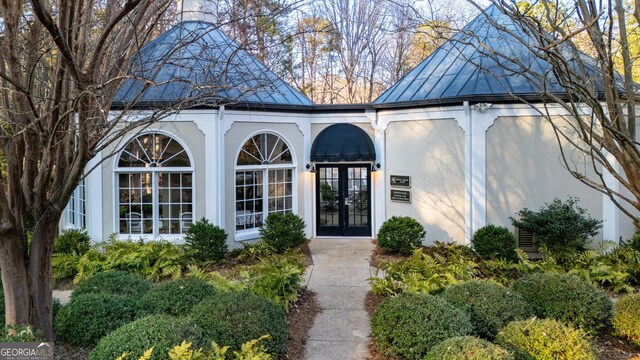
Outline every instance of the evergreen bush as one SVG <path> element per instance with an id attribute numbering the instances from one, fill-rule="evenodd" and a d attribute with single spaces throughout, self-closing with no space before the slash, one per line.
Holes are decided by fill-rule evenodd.
<path id="1" fill-rule="evenodd" d="M 536 273 L 527 275 L 515 281 L 512 288 L 521 295 L 531 305 L 535 315 L 539 317 L 552 318 L 582 328 L 587 331 L 595 331 L 602 327 L 612 312 L 612 302 L 604 292 L 593 285 L 574 275 L 543 273 Z"/>
<path id="2" fill-rule="evenodd" d="M 82 255 L 89 251 L 91 244 L 91 239 L 86 230 L 82 229 L 65 229 L 56 238 L 54 242 L 54 253 L 61 254 L 67 254 Z"/>
<path id="3" fill-rule="evenodd" d="M 423 360 L 513 360 L 514 358 L 512 354 L 503 348 L 488 341 L 470 336 L 462 336 L 447 339 L 435 346 L 426 356 Z"/>
<path id="4" fill-rule="evenodd" d="M 270 213 L 259 229 L 260 235 L 265 243 L 269 245 L 275 252 L 280 253 L 299 245 L 305 241 L 305 224 L 302 218 L 292 213 Z"/>
<path id="5" fill-rule="evenodd" d="M 205 299 L 214 295 L 217 293 L 216 288 L 203 280 L 191 277 L 188 277 L 161 284 L 155 286 L 142 297 L 140 304 L 141 314 L 165 314 L 169 315 L 180 316 L 188 314 L 193 307 Z"/>
<path id="6" fill-rule="evenodd" d="M 168 351 L 183 341 L 191 342 L 195 349 L 211 343 L 203 338 L 202 330 L 190 318 L 181 318 L 165 315 L 154 315 L 145 317 L 124 325 L 100 339 L 97 345 L 89 355 L 88 360 L 112 360 L 116 359 L 126 352 L 128 359 L 138 359 L 147 349 L 154 348 L 150 360 L 163 360 L 167 358 Z"/>
<path id="7" fill-rule="evenodd" d="M 136 308 L 131 299 L 123 296 L 103 293 L 94 293 L 76 296 L 71 302 L 61 308 L 54 321 L 54 328 L 56 337 L 72 345 L 85 346 L 95 345 L 99 339 L 124 324 L 133 321 L 136 315 Z"/>
<path id="8" fill-rule="evenodd" d="M 371 321 L 371 331 L 377 348 L 386 355 L 410 360 L 421 359 L 437 344 L 451 337 L 468 335 L 472 333 L 473 328 L 469 317 L 463 310 L 457 308 L 440 297 L 417 294 L 404 293 L 398 296 L 385 299 L 373 313 Z"/>
<path id="9" fill-rule="evenodd" d="M 189 248 L 188 251 L 197 261 L 205 262 L 206 261 L 218 261 L 223 259 L 228 250 L 228 246 L 226 241 L 228 236 L 223 229 L 210 223 L 206 218 L 202 219 L 191 225 L 185 235 L 185 241 Z"/>
<path id="10" fill-rule="evenodd" d="M 151 289 L 151 283 L 139 275 L 122 271 L 107 271 L 94 274 L 78 285 L 74 290 L 71 296 L 72 301 L 77 296 L 92 293 L 104 293 L 127 296 L 138 299 Z"/>
<path id="11" fill-rule="evenodd" d="M 219 293 L 206 299 L 194 307 L 190 315 L 197 325 L 202 328 L 208 341 L 213 341 L 222 346 L 229 346 L 235 349 L 239 349 L 243 343 L 267 334 L 271 337 L 263 342 L 268 353 L 284 353 L 286 340 L 288 335 L 287 320 L 286 314 L 281 306 L 252 293 L 246 292 L 229 292 L 227 293 Z"/>
<path id="12" fill-rule="evenodd" d="M 406 216 L 394 216 L 383 223 L 378 233 L 377 243 L 380 247 L 388 251 L 398 253 L 409 254 L 415 249 L 421 246 L 426 233 L 423 226 L 416 219 Z"/>
<path id="13" fill-rule="evenodd" d="M 499 332 L 496 338 L 497 343 L 507 349 L 514 351 L 517 359 L 554 360 L 595 360 L 596 358 L 593 346 L 590 342 L 585 332 L 552 319 L 531 319 L 513 322 Z"/>
<path id="14" fill-rule="evenodd" d="M 630 294 L 623 297 L 616 302 L 612 323 L 617 335 L 627 338 L 638 346 L 640 346 L 640 293 Z"/>
<path id="15" fill-rule="evenodd" d="M 496 283 L 491 283 L 480 281 L 472 281 L 451 286 L 444 291 L 443 296 L 450 303 L 466 311 L 469 315 L 474 329 L 474 333 L 484 338 L 493 339 L 500 329 L 510 322 L 529 318 L 532 314 L 531 308 L 527 303 L 519 294 Z"/>
<path id="16" fill-rule="evenodd" d="M 473 247 L 477 254 L 484 260 L 503 259 L 510 261 L 518 261 L 516 250 L 517 246 L 515 235 L 506 228 L 493 225 L 488 225 L 479 229 L 473 236 L 472 241 Z"/>

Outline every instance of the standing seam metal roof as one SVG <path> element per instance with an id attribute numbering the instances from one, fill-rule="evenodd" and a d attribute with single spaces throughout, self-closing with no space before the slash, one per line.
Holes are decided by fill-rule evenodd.
<path id="1" fill-rule="evenodd" d="M 395 84 L 376 99 L 373 104 L 385 104 L 433 101 L 438 103 L 459 102 L 477 97 L 486 100 L 524 97 L 526 98 L 539 97 L 544 93 L 564 94 L 565 90 L 559 83 L 550 64 L 537 57 L 522 41 L 531 38 L 496 6 L 492 5 L 468 24 L 450 40 L 446 42 Z M 587 63 L 586 72 L 592 74 L 597 71 L 594 64 L 589 64 L 589 59 L 585 57 L 580 60 Z M 534 81 L 521 74 L 526 72 L 530 76 L 540 76 L 541 80 Z M 505 31 L 495 27 L 494 23 L 509 30 Z M 598 90 L 597 79 L 592 85 Z"/>
<path id="2" fill-rule="evenodd" d="M 134 104 L 136 106 L 168 104 L 185 100 L 194 97 L 201 97 L 199 104 L 210 102 L 212 106 L 221 103 L 275 104 L 280 105 L 305 106 L 312 105 L 311 101 L 280 78 L 246 51 L 242 49 L 213 24 L 199 21 L 189 21 L 180 23 L 149 43 L 143 46 L 133 66 L 134 77 L 124 80 L 113 101 L 114 107 Z M 147 88 L 143 89 L 147 82 Z"/>

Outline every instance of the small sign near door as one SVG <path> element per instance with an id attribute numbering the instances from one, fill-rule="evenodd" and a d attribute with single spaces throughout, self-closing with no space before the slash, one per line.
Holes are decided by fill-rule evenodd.
<path id="1" fill-rule="evenodd" d="M 390 175 L 390 184 L 392 187 L 396 187 L 411 188 L 411 180 L 410 176 L 392 175 Z"/>
<path id="2" fill-rule="evenodd" d="M 390 191 L 391 201 L 406 203 L 411 203 L 411 193 L 410 191 L 402 190 L 397 190 L 391 189 Z"/>

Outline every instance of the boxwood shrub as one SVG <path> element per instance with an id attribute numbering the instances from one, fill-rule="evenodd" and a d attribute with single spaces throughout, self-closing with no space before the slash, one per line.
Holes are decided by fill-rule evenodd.
<path id="1" fill-rule="evenodd" d="M 574 328 L 552 319 L 533 319 L 512 322 L 499 332 L 496 338 L 496 342 L 506 348 L 514 351 L 517 359 L 581 360 L 596 360 L 593 346 L 590 342 L 587 335 L 583 330 Z"/>
<path id="2" fill-rule="evenodd" d="M 179 316 L 188 314 L 194 306 L 217 292 L 215 287 L 203 280 L 191 277 L 188 277 L 161 284 L 155 286 L 142 297 L 140 304 L 141 314 L 165 314 Z"/>
<path id="3" fill-rule="evenodd" d="M 85 294 L 74 297 L 73 301 L 62 307 L 55 318 L 54 327 L 56 337 L 72 345 L 89 346 L 95 345 L 99 339 L 124 324 L 133 321 L 136 315 L 136 309 L 131 298 L 125 296 L 102 293 Z"/>
<path id="4" fill-rule="evenodd" d="M 379 229 L 377 241 L 379 246 L 387 251 L 408 254 L 417 248 L 421 246 L 426 233 L 423 226 L 416 219 L 406 216 L 395 216 L 385 221 Z"/>
<path id="5" fill-rule="evenodd" d="M 83 255 L 85 253 L 91 248 L 91 239 L 86 230 L 82 229 L 66 229 L 58 236 L 56 238 L 54 242 L 54 253 L 65 254 Z"/>
<path id="6" fill-rule="evenodd" d="M 426 356 L 423 360 L 513 360 L 514 356 L 508 351 L 501 347 L 486 340 L 480 339 L 476 337 L 468 336 L 455 337 L 445 340 L 434 347 Z"/>
<path id="7" fill-rule="evenodd" d="M 640 294 L 636 293 L 637 294 L 630 294 L 623 297 L 616 302 L 612 323 L 616 333 L 618 335 L 626 338 L 640 347 Z"/>
<path id="8" fill-rule="evenodd" d="M 436 345 L 446 339 L 451 337 L 468 335 L 472 333 L 472 326 L 469 316 L 462 310 L 457 308 L 442 298 L 429 295 L 403 293 L 401 295 L 384 300 L 373 313 L 371 321 L 371 330 L 376 346 L 386 355 L 410 360 L 421 359 Z"/>
<path id="9" fill-rule="evenodd" d="M 281 253 L 291 248 L 302 244 L 305 240 L 305 223 L 303 219 L 292 213 L 270 213 L 260 227 L 259 230 L 260 235 L 267 245 L 276 252 Z"/>
<path id="10" fill-rule="evenodd" d="M 469 315 L 474 328 L 474 333 L 482 337 L 493 339 L 500 329 L 510 322 L 517 320 L 522 320 L 532 316 L 532 310 L 526 301 L 517 293 L 498 284 L 485 282 L 476 280 L 451 286 L 444 291 L 443 296 L 450 303 L 466 311 Z"/>
<path id="11" fill-rule="evenodd" d="M 89 355 L 89 360 L 112 360 L 117 358 L 125 352 L 129 353 L 127 359 L 138 359 L 146 350 L 153 348 L 151 360 L 166 359 L 169 350 L 183 341 L 191 342 L 194 349 L 210 344 L 205 342 L 200 328 L 190 318 L 179 318 L 167 315 L 152 315 L 124 325 L 102 338 L 94 349 Z"/>
<path id="12" fill-rule="evenodd" d="M 517 256 L 516 252 L 517 244 L 516 239 L 514 234 L 506 228 L 493 225 L 487 225 L 476 231 L 472 238 L 473 247 L 476 252 L 481 258 L 486 260 L 499 259 L 505 259 L 511 261 L 517 261 Z"/>
<path id="13" fill-rule="evenodd" d="M 531 305 L 535 315 L 539 317 L 555 319 L 584 329 L 589 332 L 594 331 L 602 327 L 605 321 L 612 313 L 612 302 L 604 292 L 593 285 L 576 276 L 565 274 L 537 273 L 524 276 L 514 282 L 513 289 L 520 294 Z"/>
<path id="14" fill-rule="evenodd" d="M 194 307 L 190 316 L 202 329 L 208 341 L 214 341 L 222 346 L 230 346 L 235 349 L 239 349 L 242 344 L 250 340 L 269 334 L 270 338 L 264 341 L 265 347 L 269 353 L 283 353 L 285 349 L 285 343 L 288 335 L 287 320 L 286 315 L 282 307 L 257 295 L 246 292 L 222 292 L 210 297 Z"/>
<path id="15" fill-rule="evenodd" d="M 122 271 L 108 271 L 95 274 L 83 281 L 76 287 L 71 296 L 72 299 L 77 296 L 90 293 L 104 293 L 127 296 L 134 298 L 139 298 L 151 289 L 151 283 L 138 274 L 130 273 Z"/>
<path id="16" fill-rule="evenodd" d="M 198 261 L 204 262 L 207 261 L 218 261 L 223 259 L 228 250 L 228 246 L 226 241 L 228 236 L 226 232 L 221 228 L 210 223 L 205 217 L 190 226 L 185 235 L 185 242 L 188 246 L 188 253 Z"/>

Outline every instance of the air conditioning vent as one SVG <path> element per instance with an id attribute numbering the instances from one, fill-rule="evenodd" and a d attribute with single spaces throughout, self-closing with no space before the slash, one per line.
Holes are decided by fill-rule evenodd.
<path id="1" fill-rule="evenodd" d="M 518 247 L 527 253 L 538 253 L 539 251 L 535 243 L 534 239 L 534 235 L 532 232 L 525 230 L 516 228 L 515 229 L 515 234 L 517 239 Z"/>

